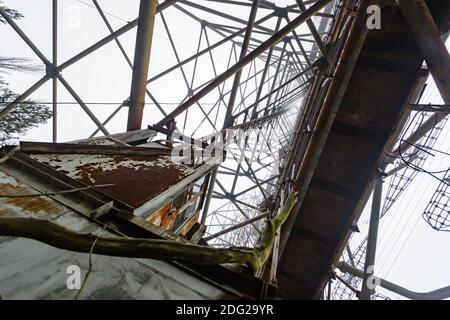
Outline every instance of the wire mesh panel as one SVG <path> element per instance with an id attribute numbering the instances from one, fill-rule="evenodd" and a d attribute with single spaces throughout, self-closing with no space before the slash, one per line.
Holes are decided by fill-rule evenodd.
<path id="1" fill-rule="evenodd" d="M 423 214 L 423 218 L 427 221 L 430 226 L 436 230 L 441 231 L 450 231 L 450 168 L 449 168 L 429 203 Z"/>
<path id="2" fill-rule="evenodd" d="M 364 261 L 366 253 L 367 245 L 367 236 L 358 246 L 355 252 L 351 253 L 347 251 L 347 255 L 343 255 L 344 261 L 358 269 L 364 269 Z M 337 282 L 332 293 L 333 300 L 351 300 L 355 298 L 356 294 L 344 284 L 341 282 Z M 337 271 L 342 278 L 350 285 L 357 290 L 360 286 L 362 281 L 361 279 L 350 274 Z"/>
<path id="3" fill-rule="evenodd" d="M 405 137 L 409 128 L 413 128 L 411 132 L 416 132 L 423 124 L 426 120 L 430 119 L 433 115 L 427 112 L 419 111 L 413 115 L 405 129 L 399 142 L 401 143 L 406 142 L 407 146 L 404 148 L 407 150 L 398 149 L 399 154 L 393 165 L 394 168 L 402 168 L 389 178 L 389 184 L 380 218 L 384 216 L 410 184 L 411 181 L 415 178 L 419 171 L 416 169 L 422 167 L 431 153 L 428 151 L 432 150 L 444 127 L 447 121 L 447 118 L 435 124 L 435 127 L 415 143 L 409 143 Z"/>

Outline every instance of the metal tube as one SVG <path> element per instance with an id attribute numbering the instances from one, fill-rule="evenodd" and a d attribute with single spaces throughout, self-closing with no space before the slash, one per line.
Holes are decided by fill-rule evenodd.
<path id="1" fill-rule="evenodd" d="M 179 115 L 201 99 L 230 77 L 240 70 L 257 57 L 280 41 L 284 37 L 291 32 L 318 11 L 328 4 L 332 0 L 319 0 L 291 22 L 276 33 L 253 51 L 248 54 L 241 60 L 226 71 L 217 77 L 201 90 L 200 91 L 178 107 L 166 117 L 159 122 L 158 125 L 164 125 L 172 119 Z"/>
<path id="2" fill-rule="evenodd" d="M 428 292 L 415 292 L 402 287 L 391 282 L 378 277 L 374 276 L 380 286 L 386 289 L 410 299 L 415 300 L 441 300 L 450 298 L 450 286 L 448 286 L 435 290 Z M 344 262 L 339 262 L 336 267 L 343 272 L 348 273 L 356 277 L 363 278 L 364 271 L 358 269 L 351 266 Z"/>
<path id="3" fill-rule="evenodd" d="M 369 286 L 368 279 L 372 276 L 374 272 L 373 268 L 375 263 L 376 249 L 378 233 L 378 228 L 381 208 L 382 194 L 382 185 L 383 183 L 381 173 L 377 172 L 374 178 L 374 187 L 370 220 L 367 244 L 366 256 L 365 258 L 364 273 L 361 292 L 360 296 L 360 300 L 370 300 L 371 296 L 373 292 L 374 288 Z"/>
<path id="4" fill-rule="evenodd" d="M 135 51 L 130 98 L 130 104 L 128 114 L 127 132 L 141 129 L 143 113 L 145 102 L 145 97 L 147 80 L 150 56 L 153 34 L 157 2 L 156 0 L 140 0 L 139 18 L 136 37 Z"/>
<path id="5" fill-rule="evenodd" d="M 53 0 L 52 3 L 52 61 L 54 69 L 57 65 L 57 37 L 58 27 L 57 23 L 58 19 L 57 20 L 58 13 L 57 0 Z M 52 136 L 53 134 L 52 140 L 54 143 L 57 142 L 57 79 L 56 75 L 53 75 L 52 84 Z M 54 72 L 58 72 L 56 69 Z"/>
<path id="6" fill-rule="evenodd" d="M 329 5 L 324 8 L 324 12 L 322 12 L 326 15 L 323 15 L 319 24 L 317 31 L 319 35 L 324 32 L 326 31 L 327 26 L 329 22 L 328 18 L 330 18 L 330 16 L 326 16 L 327 14 L 331 14 L 333 9 L 333 5 L 331 2 Z M 313 61 L 315 61 L 317 57 L 317 50 L 318 46 L 317 43 L 313 43 L 313 45 L 310 51 L 310 54 L 309 59 Z M 346 6 L 346 0 L 345 0 L 340 4 L 341 8 L 347 7 Z M 331 19 L 335 19 L 333 15 L 331 15 Z M 303 3 L 306 4 L 306 1 Z"/>

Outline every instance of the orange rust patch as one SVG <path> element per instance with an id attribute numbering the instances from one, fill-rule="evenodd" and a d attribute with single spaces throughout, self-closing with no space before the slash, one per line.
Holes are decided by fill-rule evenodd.
<path id="1" fill-rule="evenodd" d="M 132 168 L 120 165 L 120 163 L 129 160 L 153 162 L 157 161 L 158 156 L 114 156 L 109 162 L 119 164 L 115 170 L 102 170 L 98 164 L 87 164 L 75 167 L 79 171 L 78 176 L 74 178 L 88 185 L 99 184 L 114 184 L 113 186 L 100 188 L 100 191 L 133 207 L 137 208 L 146 202 L 167 190 L 188 175 L 174 165 L 161 166 L 148 166 L 142 165 Z M 56 169 L 61 172 L 63 170 Z"/>
<path id="2" fill-rule="evenodd" d="M 55 214 L 60 212 L 61 210 L 43 197 L 41 196 L 39 197 L 27 197 L 7 198 L 6 203 L 13 205 L 26 211 L 33 212 L 37 212 L 41 211 L 52 214 L 53 213 Z M 5 195 L 25 194 L 29 194 L 30 192 L 23 188 L 9 184 L 0 184 L 0 194 Z"/>
<path id="3" fill-rule="evenodd" d="M 169 230 L 172 226 L 178 214 L 178 210 L 174 207 L 173 206 L 171 202 L 169 202 L 161 208 L 155 212 L 148 218 L 146 220 L 150 223 L 154 225 L 158 226 L 164 229 Z"/>

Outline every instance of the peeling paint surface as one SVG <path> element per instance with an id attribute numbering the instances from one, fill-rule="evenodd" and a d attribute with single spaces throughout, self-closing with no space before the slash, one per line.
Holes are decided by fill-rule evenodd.
<path id="1" fill-rule="evenodd" d="M 31 197 L 0 197 L 0 217 L 18 217 L 53 218 L 65 212 L 66 208 L 60 205 L 53 200 L 45 196 L 35 196 Z M 0 195 L 13 195 L 36 194 L 40 192 L 20 182 L 15 178 L 0 171 Z"/>
<path id="2" fill-rule="evenodd" d="M 104 256 L 93 254 L 93 268 L 80 299 L 232 299 L 236 297 L 186 273 L 170 264 L 162 261 Z M 72 265 L 80 266 L 82 278 L 86 273 L 89 265 L 89 254 L 73 252 L 56 248 L 31 239 L 0 236 L 0 295 L 3 300 L 20 299 L 74 299 L 78 290 L 68 289 L 66 284 L 68 277 L 67 268 Z M 0 217 L 28 217 L 51 220 L 55 223 L 73 231 L 85 234 L 97 234 L 104 228 L 48 197 L 39 197 L 22 197 L 19 204 L 9 198 L 0 198 Z M 34 194 L 39 192 L 0 170 L 0 194 Z M 106 237 L 115 236 L 106 230 L 101 234 Z"/>
<path id="3" fill-rule="evenodd" d="M 113 186 L 99 188 L 98 190 L 135 208 L 139 207 L 146 202 L 165 191 L 192 173 L 193 169 L 183 165 L 172 162 L 169 156 L 165 155 L 143 156 L 122 156 L 79 154 L 31 154 L 32 158 L 51 167 L 68 176 L 89 185 L 109 184 L 113 184 Z"/>
<path id="4" fill-rule="evenodd" d="M 104 256 L 93 254 L 93 270 L 79 299 L 233 299 L 238 298 L 224 290 L 190 274 L 166 262 L 148 259 L 139 259 Z M 98 184 L 114 183 L 113 187 L 102 191 L 124 202 L 139 204 L 166 190 L 194 171 L 190 168 L 172 163 L 168 156 L 122 156 L 52 154 L 34 156 L 35 159 L 73 178 L 89 185 Z M 89 269 L 89 254 L 59 249 L 35 240 L 13 237 L 0 236 L 0 299 L 74 299 L 79 290 L 67 288 L 68 272 L 68 267 L 75 265 L 81 269 L 81 279 Z M 0 218 L 15 217 L 29 217 L 39 219 L 47 219 L 70 230 L 84 234 L 97 234 L 102 231 L 103 227 L 50 197 L 37 194 L 47 191 L 37 190 L 20 180 L 31 182 L 28 171 L 13 170 L 4 171 L 0 167 L 0 195 L 34 195 L 30 197 L 0 197 Z M 106 237 L 117 236 L 106 230 L 101 234 Z M 35 183 L 35 188 L 41 189 L 41 184 Z M 43 189 L 46 181 L 41 181 Z"/>

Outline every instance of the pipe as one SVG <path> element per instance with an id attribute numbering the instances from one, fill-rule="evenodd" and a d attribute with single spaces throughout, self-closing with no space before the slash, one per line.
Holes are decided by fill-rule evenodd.
<path id="1" fill-rule="evenodd" d="M 450 286 L 448 286 L 435 290 L 428 292 L 417 292 L 409 290 L 386 280 L 378 277 L 374 276 L 375 281 L 379 284 L 380 287 L 384 288 L 407 298 L 414 300 L 441 300 L 450 298 Z M 339 262 L 336 267 L 343 272 L 348 273 L 356 277 L 363 278 L 364 271 L 358 269 L 351 266 L 344 262 Z"/>
<path id="2" fill-rule="evenodd" d="M 53 0 L 52 3 L 52 59 L 53 67 L 57 66 L 57 55 L 58 41 L 57 43 L 58 28 L 57 24 L 58 18 L 58 11 L 57 0 Z M 57 141 L 57 77 L 53 74 L 52 85 L 52 140 L 55 144 Z M 58 72 L 55 69 L 54 72 Z"/>
<path id="3" fill-rule="evenodd" d="M 141 0 L 140 3 L 139 16 L 136 39 L 131 89 L 130 98 L 130 103 L 128 115 L 127 131 L 137 130 L 141 129 L 143 113 L 145 102 L 145 96 L 148 72 L 153 33 L 155 18 L 157 4 L 157 0 Z"/>
<path id="4" fill-rule="evenodd" d="M 359 295 L 360 300 L 370 300 L 374 288 L 370 288 L 368 284 L 368 280 L 374 274 L 373 268 L 375 263 L 376 249 L 378 233 L 378 229 L 380 216 L 382 196 L 382 185 L 383 183 L 381 173 L 377 172 L 374 178 L 374 187 L 370 219 L 366 253 L 362 286 L 360 297 Z"/>

